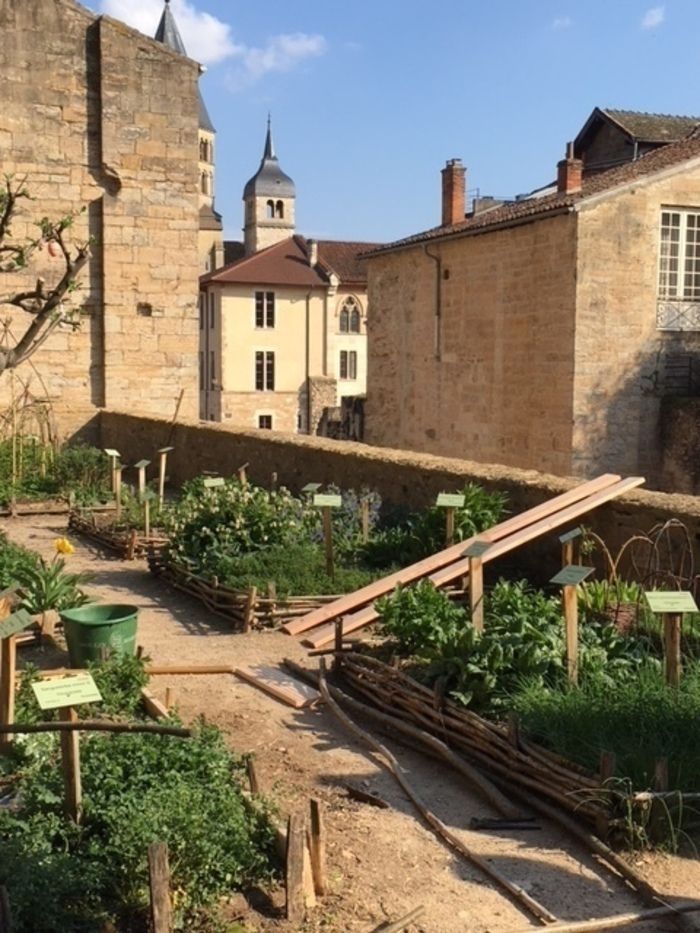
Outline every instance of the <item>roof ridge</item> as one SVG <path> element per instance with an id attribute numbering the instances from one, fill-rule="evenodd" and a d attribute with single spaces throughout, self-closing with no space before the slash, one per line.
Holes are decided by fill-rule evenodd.
<path id="1" fill-rule="evenodd" d="M 295 237 L 288 237 L 269 246 L 233 261 L 201 277 L 209 281 L 215 281 L 218 276 L 229 270 L 233 267 L 241 267 L 253 260 L 266 254 L 294 238 Z"/>
<path id="2" fill-rule="evenodd" d="M 648 111 L 630 110 L 622 108 L 611 107 L 599 108 L 606 113 L 613 113 L 651 117 L 657 117 L 674 119 L 693 120 L 700 120 L 700 117 L 694 115 L 665 113 Z"/>

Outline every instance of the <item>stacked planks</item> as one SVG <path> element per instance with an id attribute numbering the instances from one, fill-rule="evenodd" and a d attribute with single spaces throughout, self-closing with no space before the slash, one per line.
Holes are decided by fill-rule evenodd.
<path id="1" fill-rule="evenodd" d="M 342 637 L 364 628 L 377 620 L 378 616 L 374 606 L 374 601 L 391 592 L 399 585 L 406 585 L 427 577 L 438 587 L 445 587 L 457 580 L 467 580 L 471 561 L 463 556 L 468 545 L 478 540 L 492 545 L 481 558 L 486 563 L 556 529 L 579 520 L 590 511 L 644 483 L 643 477 L 622 478 L 614 474 L 604 474 L 505 521 L 483 532 L 370 584 L 355 592 L 342 597 L 282 626 L 283 632 L 296 636 L 304 635 L 303 644 L 314 649 L 327 647 L 336 639 L 335 622 L 342 618 Z"/>

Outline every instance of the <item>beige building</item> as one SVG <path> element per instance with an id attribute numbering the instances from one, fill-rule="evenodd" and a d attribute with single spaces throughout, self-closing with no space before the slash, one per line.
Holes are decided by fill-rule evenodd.
<path id="1" fill-rule="evenodd" d="M 505 204 L 482 198 L 468 216 L 464 211 L 465 169 L 454 159 L 443 170 L 443 221 L 440 226 L 376 250 L 368 261 L 369 346 L 366 436 L 369 443 L 567 474 L 589 475 L 606 470 L 644 474 L 655 484 L 661 463 L 661 414 L 664 395 L 695 391 L 683 382 L 700 356 L 700 137 L 692 119 L 678 133 L 678 119 L 644 115 L 658 137 L 670 119 L 679 141 L 651 146 L 642 156 L 631 143 L 621 158 L 619 142 L 628 130 L 602 116 L 559 164 L 557 183 L 528 197 Z M 612 168 L 605 168 L 604 136 L 610 139 Z M 591 151 L 591 171 L 583 171 Z"/>
<path id="2" fill-rule="evenodd" d="M 59 330 L 16 372 L 17 388 L 27 385 L 30 395 L 46 399 L 64 435 L 83 425 L 100 406 L 123 408 L 137 404 L 141 411 L 172 417 L 181 395 L 180 414 L 197 415 L 198 170 L 197 153 L 199 129 L 198 64 L 108 17 L 94 15 L 72 0 L 0 0 L 0 70 L 3 102 L 0 111 L 0 171 L 25 178 L 35 201 L 25 202 L 13 226 L 14 236 L 35 235 L 34 222 L 44 215 L 57 219 L 80 208 L 70 235 L 79 243 L 93 237 L 90 261 L 72 298 L 84 310 L 79 331 Z M 43 251 L 27 270 L 33 286 L 39 273 L 50 283 L 60 271 L 60 260 Z M 9 320 L 3 340 L 25 330 L 29 316 L 4 304 L 1 314 Z M 16 291 L 28 280 L 16 273 L 0 279 L 0 294 Z M 10 376 L 5 373 L 0 388 L 4 405 L 10 393 Z"/>

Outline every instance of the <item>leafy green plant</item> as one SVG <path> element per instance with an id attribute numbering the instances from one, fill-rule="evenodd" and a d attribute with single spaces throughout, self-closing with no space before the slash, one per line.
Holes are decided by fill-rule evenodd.
<path id="1" fill-rule="evenodd" d="M 34 500 L 57 497 L 67 498 L 71 492 L 77 504 L 88 505 L 107 500 L 111 497 L 109 461 L 103 451 L 85 444 L 66 445 L 56 450 L 51 444 L 46 444 L 33 437 L 17 437 L 13 445 L 12 439 L 0 440 L 0 502 L 6 505 L 13 498 L 20 500 Z"/>
<path id="2" fill-rule="evenodd" d="M 14 586 L 22 582 L 28 573 L 37 567 L 39 560 L 38 555 L 18 545 L 9 542 L 5 533 L 0 531 L 0 590 Z"/>
<path id="3" fill-rule="evenodd" d="M 17 581 L 20 585 L 23 598 L 22 605 L 31 613 L 38 613 L 50 610 L 61 610 L 82 605 L 89 599 L 79 585 L 89 580 L 89 575 L 84 573 L 69 573 L 66 569 L 65 557 L 58 555 L 68 555 L 74 553 L 74 548 L 66 538 L 57 538 L 54 543 L 56 553 L 50 562 L 39 556 L 35 564 L 24 569 L 21 579 Z"/>

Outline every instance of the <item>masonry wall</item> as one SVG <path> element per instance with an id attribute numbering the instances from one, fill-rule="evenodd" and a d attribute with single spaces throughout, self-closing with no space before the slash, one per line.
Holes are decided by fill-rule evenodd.
<path id="1" fill-rule="evenodd" d="M 28 384 L 31 394 L 49 399 L 60 434 L 67 435 L 84 423 L 99 406 L 134 404 L 142 411 L 172 415 L 182 389 L 182 414 L 196 415 L 196 328 L 198 200 L 197 190 L 198 66 L 108 17 L 94 17 L 72 0 L 0 0 L 0 72 L 3 77 L 3 104 L 0 113 L 0 171 L 25 177 L 35 201 L 27 202 L 12 232 L 18 236 L 34 231 L 33 222 L 44 214 L 55 218 L 86 208 L 75 220 L 73 235 L 76 242 L 93 237 L 92 257 L 74 297 L 85 311 L 78 333 L 56 332 L 32 359 L 17 370 L 16 385 Z M 27 273 L 30 281 L 42 273 L 49 282 L 62 273 L 60 261 L 43 252 Z M 11 380 L 6 373 L 0 380 L 0 407 L 7 404 Z M 17 311 L 12 317 L 12 333 L 18 335 L 26 326 L 26 316 Z M 18 274 L 0 283 L 1 292 L 23 285 Z"/>
<path id="2" fill-rule="evenodd" d="M 368 443 L 567 474 L 571 472 L 576 220 L 569 214 L 494 232 L 429 244 L 429 251 L 440 257 L 441 267 L 420 246 L 369 260 L 368 375 L 366 437 Z M 438 282 L 440 286 L 441 316 L 436 318 Z"/>
<path id="3" fill-rule="evenodd" d="M 586 476 L 604 470 L 641 473 L 653 487 L 661 482 L 662 437 L 661 406 L 664 362 L 669 354 L 700 354 L 700 332 L 669 332 L 656 329 L 660 215 L 663 206 L 700 207 L 700 167 L 682 169 L 653 181 L 641 181 L 617 195 L 582 206 L 579 215 L 576 333 L 576 370 L 574 394 L 574 435 L 573 472 Z"/>
<path id="4" fill-rule="evenodd" d="M 105 411 L 99 417 L 102 446 L 117 448 L 126 464 L 149 458 L 157 469 L 157 448 L 174 445 L 175 449 L 168 459 L 169 482 L 175 486 L 208 470 L 231 476 L 245 463 L 251 481 L 269 487 L 274 473 L 277 481 L 297 493 L 307 482 L 336 483 L 342 487 L 359 489 L 363 484 L 378 491 L 386 501 L 419 509 L 433 503 L 439 491 L 455 492 L 467 482 L 476 482 L 487 488 L 507 492 L 509 513 L 518 513 L 570 488 L 576 481 L 534 471 L 376 447 L 363 444 L 263 431 L 240 431 L 223 424 L 200 425 L 194 422 L 173 424 L 166 420 Z M 613 552 L 635 533 L 676 517 L 685 522 L 697 552 L 700 539 L 700 498 L 649 492 L 641 490 L 600 508 L 585 518 L 585 524 L 600 533 Z M 518 554 L 518 560 L 536 572 L 552 575 L 557 570 L 561 555 L 556 532 Z M 135 482 L 134 470 L 124 473 L 125 482 Z"/>

